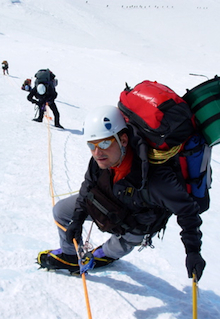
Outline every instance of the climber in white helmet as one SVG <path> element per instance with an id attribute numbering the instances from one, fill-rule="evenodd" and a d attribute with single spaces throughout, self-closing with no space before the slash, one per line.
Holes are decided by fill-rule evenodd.
<path id="1" fill-rule="evenodd" d="M 52 111 L 54 116 L 54 123 L 55 127 L 57 127 L 63 129 L 63 126 L 61 126 L 60 121 L 60 115 L 58 111 L 57 107 L 55 103 L 55 99 L 57 98 L 57 93 L 54 86 L 52 82 L 50 83 L 39 83 L 39 84 L 34 86 L 34 87 L 30 92 L 27 97 L 28 100 L 34 104 L 38 105 L 38 117 L 33 119 L 33 121 L 39 122 L 43 122 L 44 113 L 46 109 L 46 103 Z"/>
<path id="2" fill-rule="evenodd" d="M 84 125 L 84 136 L 92 156 L 79 193 L 57 202 L 53 209 L 54 218 L 58 226 L 61 247 L 55 250 L 45 250 L 38 254 L 37 261 L 40 266 L 49 270 L 66 269 L 72 273 L 77 272 L 83 272 L 98 267 L 105 266 L 130 253 L 136 245 L 142 248 L 149 246 L 153 248 L 152 239 L 160 230 L 164 230 L 169 217 L 174 213 L 177 217 L 178 224 L 182 227 L 181 238 L 186 250 L 186 266 L 189 278 L 195 270 L 199 281 L 206 263 L 200 254 L 201 238 L 202 234 L 199 228 L 201 224 L 200 209 L 192 200 L 187 192 L 180 183 L 175 172 L 167 165 L 150 165 L 148 161 L 148 144 L 135 126 L 126 123 L 119 109 L 113 106 L 103 106 L 93 110 L 87 115 Z M 111 235 L 103 244 L 102 240 L 99 246 L 84 254 L 82 259 L 86 261 L 83 265 L 78 263 L 77 252 L 73 243 L 75 239 L 81 248 L 83 243 L 82 232 L 84 221 L 89 219 L 93 220 L 102 232 L 107 232 Z"/>

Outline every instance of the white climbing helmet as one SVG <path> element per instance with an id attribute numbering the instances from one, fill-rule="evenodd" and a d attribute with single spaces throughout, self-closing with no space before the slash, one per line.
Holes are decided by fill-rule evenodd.
<path id="1" fill-rule="evenodd" d="M 40 84 L 37 86 L 37 90 L 38 94 L 42 95 L 45 94 L 46 90 L 46 88 L 44 84 Z"/>
<path id="2" fill-rule="evenodd" d="M 87 114 L 84 124 L 84 134 L 86 141 L 89 141 L 107 138 L 111 136 L 115 136 L 118 141 L 117 133 L 121 131 L 122 129 L 126 128 L 126 124 L 124 119 L 120 111 L 117 107 L 113 106 L 103 106 L 92 110 L 92 111 Z"/>

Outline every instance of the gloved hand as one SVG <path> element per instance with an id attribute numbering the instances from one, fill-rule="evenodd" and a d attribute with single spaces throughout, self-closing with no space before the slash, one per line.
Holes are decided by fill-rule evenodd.
<path id="1" fill-rule="evenodd" d="M 202 257 L 200 253 L 191 252 L 193 253 L 189 253 L 186 258 L 186 266 L 188 273 L 188 277 L 191 278 L 193 277 L 193 272 L 195 272 L 198 282 L 201 277 L 206 264 L 205 260 Z"/>
<path id="2" fill-rule="evenodd" d="M 69 244 L 73 243 L 73 238 L 75 238 L 78 244 L 80 242 L 82 233 L 82 225 L 80 221 L 74 220 L 75 221 L 71 221 L 66 231 L 66 237 L 67 241 Z"/>
<path id="3" fill-rule="evenodd" d="M 39 107 L 39 101 L 33 99 L 32 102 L 34 104 L 38 105 Z"/>

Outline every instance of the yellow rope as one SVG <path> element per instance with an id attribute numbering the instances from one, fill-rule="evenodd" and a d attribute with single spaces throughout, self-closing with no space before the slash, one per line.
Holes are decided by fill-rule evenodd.
<path id="1" fill-rule="evenodd" d="M 152 148 L 149 148 L 148 153 L 148 159 L 150 163 L 155 164 L 162 164 L 169 160 L 169 159 L 177 154 L 180 150 L 182 146 L 182 144 L 175 146 L 168 150 L 160 150 Z"/>
<path id="2" fill-rule="evenodd" d="M 50 187 L 51 196 L 52 198 L 52 202 L 53 206 L 55 205 L 53 185 L 52 176 L 52 159 L 51 142 L 51 138 L 50 127 L 49 123 L 50 119 L 48 112 L 48 106 L 46 105 L 47 118 L 48 122 L 48 150 L 49 168 Z M 92 319 L 92 317 L 89 300 L 88 292 L 86 282 L 85 273 L 82 273 L 83 288 L 84 288 L 85 299 L 87 310 L 88 318 L 91 319 Z M 58 227 L 62 229 L 64 231 L 66 231 L 66 228 L 65 228 L 56 221 L 54 219 L 54 221 Z M 76 251 L 78 251 L 78 245 L 76 240 L 74 237 L 73 241 Z"/>
<path id="3" fill-rule="evenodd" d="M 77 193 L 80 191 L 78 190 L 71 192 L 62 194 L 54 195 L 51 194 L 51 192 L 50 192 L 50 196 L 54 198 L 58 197 L 65 196 Z"/>
<path id="4" fill-rule="evenodd" d="M 54 193 L 52 177 L 52 160 L 51 143 L 51 135 L 49 121 L 50 121 L 48 113 L 48 107 L 46 104 L 46 110 L 47 116 L 46 116 L 48 123 L 47 128 L 48 126 L 48 158 L 49 172 L 50 188 L 50 192 L 52 199 L 52 206 L 56 205 L 55 204 L 54 197 Z"/>

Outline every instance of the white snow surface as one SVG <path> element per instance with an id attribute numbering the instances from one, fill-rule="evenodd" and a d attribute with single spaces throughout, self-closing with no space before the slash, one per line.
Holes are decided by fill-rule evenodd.
<path id="1" fill-rule="evenodd" d="M 220 73 L 219 55 L 220 45 L 218 33 L 220 29 L 220 0 L 132 0 L 0 0 L 0 61 L 9 60 L 9 76 L 0 75 L 0 101 L 1 119 L 0 132 L 0 319 L 47 319 L 88 318 L 82 279 L 59 272 L 40 271 L 35 261 L 39 251 L 59 248 L 57 229 L 52 216 L 53 200 L 50 189 L 50 176 L 52 176 L 55 203 L 79 189 L 91 155 L 83 138 L 83 122 L 88 110 L 106 104 L 117 105 L 120 93 L 125 88 L 125 82 L 132 86 L 144 80 L 157 81 L 169 86 L 182 96 L 186 91 Z M 93 318 L 142 319 L 192 319 L 192 280 L 188 278 L 185 266 L 185 251 L 179 235 L 180 229 L 176 222 L 176 217 L 171 217 L 163 240 L 154 238 L 155 249 L 148 248 L 139 253 L 137 248 L 130 254 L 108 267 L 90 272 L 86 279 L 90 307 Z M 220 277 L 219 230 L 220 146 L 213 146 L 212 164 L 213 174 L 210 209 L 202 215 L 203 223 L 202 227 L 203 239 L 202 254 L 208 264 L 199 283 L 198 319 L 220 319 Z M 45 118 L 43 123 L 32 122 L 35 114 L 34 106 L 26 100 L 27 92 L 21 90 L 21 85 L 26 78 L 34 78 L 34 74 L 41 68 L 50 68 L 58 77 L 57 104 L 65 131 L 54 128 L 53 122 Z M 103 243 L 110 236 L 93 227 L 90 242 L 95 247 Z M 91 224 L 86 221 L 83 233 L 85 240 Z M 192 73 L 204 76 L 193 76 Z"/>

